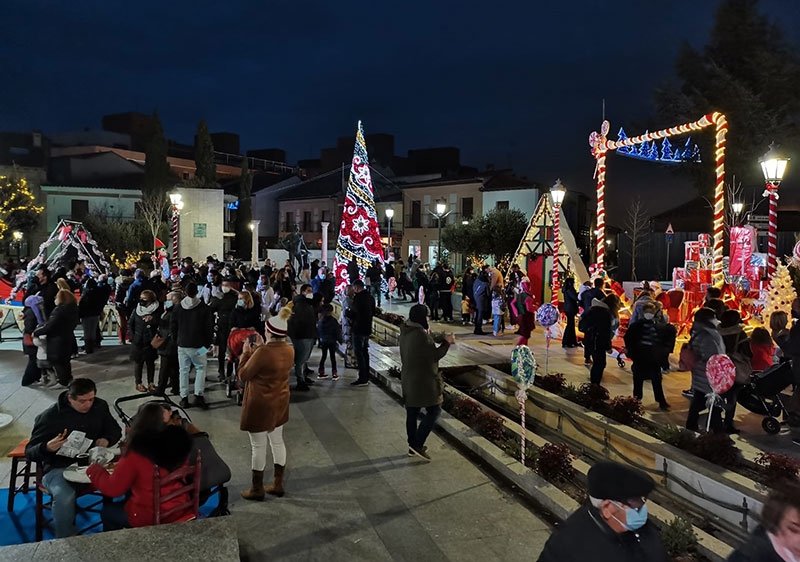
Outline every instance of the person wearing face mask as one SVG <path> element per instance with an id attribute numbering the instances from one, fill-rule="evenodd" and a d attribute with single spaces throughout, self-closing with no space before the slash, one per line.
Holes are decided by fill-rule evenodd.
<path id="1" fill-rule="evenodd" d="M 294 348 L 294 354 L 295 376 L 297 380 L 296 391 L 309 391 L 309 385 L 313 384 L 313 380 L 305 374 L 307 363 L 313 348 L 314 341 L 317 335 L 316 330 L 316 315 L 313 305 L 313 292 L 310 284 L 302 284 L 300 294 L 292 300 L 293 313 L 288 322 L 288 334 Z"/>
<path id="2" fill-rule="evenodd" d="M 698 431 L 699 414 L 706 408 L 706 395 L 712 392 L 706 373 L 706 364 L 713 355 L 725 353 L 725 345 L 718 329 L 720 323 L 713 309 L 707 308 L 701 308 L 695 314 L 690 333 L 691 337 L 688 345 L 695 355 L 696 360 L 691 372 L 692 389 L 693 393 L 686 423 L 686 428 L 693 431 Z M 715 406 L 711 411 L 711 429 L 715 432 L 722 431 L 721 409 Z"/>
<path id="3" fill-rule="evenodd" d="M 748 541 L 728 557 L 727 562 L 800 562 L 800 484 L 795 478 L 783 482 L 772 489 L 761 511 L 761 519 L 762 525 L 755 530 Z"/>
<path id="4" fill-rule="evenodd" d="M 218 380 L 222 381 L 226 380 L 226 369 L 232 370 L 232 365 L 225 360 L 227 345 L 227 341 L 231 331 L 231 316 L 237 305 L 238 293 L 233 290 L 232 282 L 227 279 L 221 282 L 218 292 L 212 298 L 209 307 L 212 313 L 216 315 L 216 335 L 215 344 L 217 345 L 218 367 Z"/>
<path id="5" fill-rule="evenodd" d="M 175 306 L 180 304 L 183 294 L 177 290 L 167 294 L 164 304 L 164 311 L 159 321 L 157 334 L 162 341 L 157 350 L 159 357 L 159 367 L 157 389 L 157 393 L 164 394 L 169 384 L 171 395 L 179 395 L 179 384 L 178 377 L 179 369 L 177 343 L 170 333 L 170 326 Z"/>
<path id="6" fill-rule="evenodd" d="M 158 352 L 152 346 L 152 341 L 157 332 L 161 313 L 159 303 L 154 292 L 150 290 L 143 290 L 140 295 L 138 303 L 128 322 L 132 344 L 131 357 L 135 364 L 135 378 L 136 390 L 140 392 L 155 391 L 156 389 L 154 382 L 155 372 L 155 360 Z M 143 369 L 146 364 L 147 370 L 147 388 L 143 383 Z"/>
<path id="7" fill-rule="evenodd" d="M 664 360 L 664 355 L 668 355 L 668 350 L 664 344 L 664 339 L 655 321 L 655 316 L 657 308 L 655 302 L 647 302 L 641 306 L 641 319 L 631 324 L 626 332 L 624 337 L 627 354 L 632 360 L 633 388 L 633 396 L 641 401 L 643 397 L 643 382 L 647 379 L 651 380 L 654 396 L 662 411 L 669 411 L 669 406 L 663 393 L 661 367 Z"/>
<path id="8" fill-rule="evenodd" d="M 584 562 L 592 560 L 622 562 L 633 561 L 666 562 L 670 559 L 656 528 L 648 522 L 647 497 L 655 487 L 654 481 L 642 471 L 614 462 L 605 461 L 593 465 L 587 474 L 589 503 L 571 515 L 548 539 L 539 558 L 538 562 Z"/>
<path id="9" fill-rule="evenodd" d="M 222 278 L 217 271 L 209 270 L 206 276 L 207 282 L 203 288 L 202 293 L 202 298 L 205 303 L 210 305 L 213 298 L 221 298 L 223 291 L 221 290 L 222 282 Z"/>
<path id="10" fill-rule="evenodd" d="M 260 317 L 260 308 L 255 306 L 252 294 L 248 291 L 236 292 L 236 305 L 230 316 L 230 330 L 241 329 L 252 329 L 258 331 L 258 326 L 261 322 Z"/>

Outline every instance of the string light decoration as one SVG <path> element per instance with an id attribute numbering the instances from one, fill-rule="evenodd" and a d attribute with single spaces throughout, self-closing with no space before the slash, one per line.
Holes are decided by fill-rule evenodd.
<path id="1" fill-rule="evenodd" d="M 29 188 L 27 180 L 23 177 L 9 176 L 0 176 L 0 239 L 4 236 L 9 227 L 8 223 L 14 213 L 23 211 L 35 214 L 41 214 L 44 210 L 43 206 L 36 205 L 36 200 L 34 195 Z"/>
<path id="2" fill-rule="evenodd" d="M 343 292 L 354 280 L 349 279 L 347 267 L 351 259 L 355 259 L 359 269 L 360 276 L 364 275 L 367 268 L 376 260 L 383 266 L 384 254 L 379 229 L 379 224 L 374 202 L 374 195 L 362 123 L 359 120 L 351 168 L 342 214 L 334 264 L 336 291 Z"/>
<path id="3" fill-rule="evenodd" d="M 630 153 L 630 149 L 646 143 L 651 147 L 646 151 L 636 151 L 640 155 L 647 151 L 647 159 L 653 160 L 655 141 L 702 130 L 711 126 L 715 126 L 715 165 L 716 179 L 714 197 L 712 281 L 716 285 L 724 284 L 723 259 L 723 241 L 725 154 L 728 124 L 725 115 L 716 111 L 706 115 L 696 121 L 632 137 L 619 138 L 616 142 L 607 138 L 610 125 L 608 121 L 603 121 L 600 132 L 592 132 L 589 137 L 591 152 L 596 160 L 595 175 L 597 182 L 597 268 L 600 272 L 604 269 L 605 213 L 605 189 L 606 157 L 608 151 L 626 151 Z"/>

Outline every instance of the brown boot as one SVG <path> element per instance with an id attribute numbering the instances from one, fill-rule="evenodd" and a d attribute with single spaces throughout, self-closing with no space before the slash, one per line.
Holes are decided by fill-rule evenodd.
<path id="1" fill-rule="evenodd" d="M 283 497 L 285 492 L 283 484 L 284 484 L 284 472 L 285 466 L 276 464 L 274 466 L 274 479 L 272 484 L 263 488 L 265 493 L 279 497 Z"/>
<path id="2" fill-rule="evenodd" d="M 252 470 L 252 485 L 250 490 L 242 491 L 241 493 L 242 497 L 246 500 L 263 501 L 265 498 L 265 491 L 263 485 L 263 477 L 264 471 Z"/>

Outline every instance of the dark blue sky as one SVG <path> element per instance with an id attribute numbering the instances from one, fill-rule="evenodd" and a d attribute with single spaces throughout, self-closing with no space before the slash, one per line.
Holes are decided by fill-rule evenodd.
<path id="1" fill-rule="evenodd" d="M 499 167 L 510 163 L 520 173 L 549 185 L 560 176 L 568 187 L 591 191 L 593 162 L 588 153 L 587 134 L 600 126 L 602 98 L 613 131 L 647 117 L 655 85 L 672 74 L 676 54 L 682 39 L 699 46 L 705 43 L 717 2 L 710 0 L 676 0 L 664 2 L 575 0 L 561 2 L 442 0 L 393 2 L 274 0 L 95 2 L 82 1 L 4 0 L 0 6 L 3 36 L 0 57 L 4 78 L 0 94 L 0 130 L 71 130 L 86 127 L 99 128 L 102 114 L 133 110 L 147 113 L 158 107 L 168 137 L 191 143 L 198 119 L 206 118 L 212 131 L 239 132 L 243 149 L 277 147 L 287 149 L 289 161 L 317 156 L 320 148 L 333 145 L 337 136 L 353 134 L 357 119 L 363 119 L 366 131 L 394 133 L 398 155 L 410 148 L 449 145 L 461 147 L 463 163 L 480 167 L 491 161 Z M 762 10 L 791 30 L 800 28 L 797 0 L 762 0 Z"/>

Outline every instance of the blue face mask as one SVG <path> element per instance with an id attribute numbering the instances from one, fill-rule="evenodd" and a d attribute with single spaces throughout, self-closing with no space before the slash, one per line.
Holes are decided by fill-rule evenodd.
<path id="1" fill-rule="evenodd" d="M 634 531 L 639 529 L 644 526 L 647 521 L 648 515 L 646 504 L 643 504 L 638 510 L 616 502 L 614 503 L 625 510 L 626 517 L 624 522 L 614 517 L 619 523 L 629 531 Z"/>
<path id="2" fill-rule="evenodd" d="M 245 304 L 243 300 L 239 299 L 238 301 L 237 299 L 237 306 L 242 307 L 244 307 L 244 303 Z"/>
<path id="3" fill-rule="evenodd" d="M 167 300 L 164 304 L 165 309 L 171 309 L 174 304 L 171 300 Z"/>
<path id="4" fill-rule="evenodd" d="M 209 282 L 213 282 L 213 278 L 214 279 L 212 275 L 208 275 L 207 277 L 207 281 Z"/>

